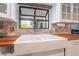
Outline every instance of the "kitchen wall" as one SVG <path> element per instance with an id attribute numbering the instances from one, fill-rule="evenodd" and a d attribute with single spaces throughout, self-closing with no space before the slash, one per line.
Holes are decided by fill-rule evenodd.
<path id="1" fill-rule="evenodd" d="M 49 33 L 51 29 L 51 32 L 54 32 L 52 31 L 54 27 L 54 26 L 52 26 L 52 23 L 56 22 L 60 19 L 59 14 L 60 16 L 60 10 L 57 9 L 60 9 L 60 3 L 56 3 L 52 4 L 52 8 L 50 9 L 49 10 L 49 29 L 38 30 L 34 31 L 33 29 L 20 29 L 19 27 L 19 23 L 18 25 L 19 19 L 18 21 L 19 17 L 19 8 L 17 4 L 16 3 L 12 3 L 11 6 L 12 6 L 11 11 L 12 9 L 11 14 L 13 16 L 10 16 L 14 19 L 13 20 L 17 22 L 17 32 L 19 32 L 21 34 L 28 34 L 41 33 Z M 69 33 L 65 31 L 68 30 L 66 31 L 69 31 L 69 28 L 68 27 L 64 28 L 60 28 L 61 27 L 55 26 L 56 27 L 58 27 L 58 31 L 64 31 L 63 34 L 64 32 L 67 33 Z M 73 26 L 72 24 L 71 28 L 76 28 L 79 26 L 77 24 L 77 27 L 75 25 Z M 66 29 L 64 30 L 62 29 Z M 57 16 L 59 17 L 56 17 Z M 52 20 L 53 20 L 53 21 L 52 22 Z"/>
<path id="2" fill-rule="evenodd" d="M 55 26 L 52 25 L 52 23 L 57 22 L 61 18 L 59 16 L 60 15 L 60 10 L 59 9 L 60 9 L 60 3 L 54 3 L 52 4 L 52 8 L 51 9 L 49 9 L 49 29 L 42 29 L 41 30 L 40 29 L 35 31 L 35 32 L 34 29 L 21 29 L 19 28 L 19 7 L 18 7 L 18 4 L 14 3 L 9 4 L 10 6 L 9 6 L 10 9 L 9 11 L 11 11 L 9 12 L 9 16 L 12 18 L 12 20 L 14 20 L 17 24 L 16 25 L 17 25 L 17 32 L 21 34 L 50 33 L 51 30 L 51 34 L 56 26 L 56 29 L 57 31 L 63 31 L 59 33 L 62 33 L 63 32 L 63 33 L 69 33 L 65 31 L 71 31 L 68 29 L 71 28 L 71 29 L 79 29 L 79 24 L 71 24 L 71 27 L 66 27 L 66 28 L 59 27 L 55 25 Z M 65 29 L 65 30 L 62 30 Z M 52 21 L 52 20 L 54 20 Z M 58 16 L 58 17 L 57 17 Z M 67 25 L 67 24 L 66 24 Z M 64 32 L 63 32 L 64 31 Z"/>
<path id="3" fill-rule="evenodd" d="M 14 14 L 12 11 L 13 15 L 17 14 L 16 15 L 16 16 L 17 17 L 13 16 L 16 20 L 17 24 L 17 32 L 19 32 L 21 34 L 29 34 L 42 33 L 49 33 L 51 29 L 52 17 L 52 9 L 49 9 L 49 29 L 43 29 L 39 30 L 41 29 L 34 31 L 34 29 L 20 29 L 19 27 L 19 23 L 18 25 L 19 19 L 18 21 L 19 17 L 19 7 L 16 3 L 17 6 L 13 5 L 16 7 L 12 9 L 17 11 L 14 11 Z"/>
<path id="4" fill-rule="evenodd" d="M 66 23 L 55 23 L 57 24 L 52 24 L 52 26 L 51 33 L 54 34 L 71 34 L 71 29 L 70 24 Z"/>
<path id="5" fill-rule="evenodd" d="M 57 31 L 62 31 L 62 32 L 59 33 L 62 33 L 63 32 L 63 33 L 69 33 L 70 30 L 69 30 L 69 27 L 63 28 L 57 26 L 52 26 L 51 24 L 58 21 L 61 18 L 59 16 L 60 15 L 60 10 L 59 10 L 60 9 L 60 3 L 54 3 L 52 4 L 52 8 L 51 9 L 49 9 L 49 29 L 37 30 L 35 31 L 33 29 L 20 29 L 19 26 L 18 22 L 19 22 L 19 7 L 18 7 L 18 4 L 15 3 L 11 3 L 11 16 L 13 18 L 13 20 L 17 22 L 17 32 L 19 32 L 20 34 L 49 33 L 51 29 L 51 32 L 54 32 L 52 31 L 54 27 L 58 27 L 57 29 Z M 71 25 L 71 28 L 79 29 L 79 25 L 78 24 L 73 24 Z M 65 29 L 65 30 L 62 29 Z M 58 16 L 58 17 L 57 16 Z M 53 21 L 52 21 L 53 20 Z M 66 24 L 67 25 L 67 24 Z M 64 32 L 63 31 L 64 31 Z M 68 31 L 68 32 L 67 32 Z"/>
<path id="6" fill-rule="evenodd" d="M 71 29 L 78 29 L 79 31 L 79 24 L 71 24 Z"/>
<path id="7" fill-rule="evenodd" d="M 17 15 L 18 17 L 17 12 L 18 14 L 17 9 L 17 4 L 15 3 L 10 3 L 10 16 L 12 19 L 12 21 L 13 19 L 16 23 L 18 18 Z"/>
<path id="8" fill-rule="evenodd" d="M 51 14 L 52 12 L 52 21 L 53 19 L 52 23 L 55 23 L 59 21 L 60 17 L 60 3 L 54 3 L 51 10 L 52 10 Z"/>
<path id="9" fill-rule="evenodd" d="M 71 34 L 71 29 L 75 29 L 79 30 L 79 24 L 73 23 L 74 24 L 68 23 L 64 23 L 64 25 L 59 26 L 56 24 L 52 24 L 52 30 L 51 30 L 53 34 Z"/>

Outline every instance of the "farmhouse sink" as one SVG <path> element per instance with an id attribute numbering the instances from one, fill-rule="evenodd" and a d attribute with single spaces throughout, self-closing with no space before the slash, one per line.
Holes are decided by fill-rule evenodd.
<path id="1" fill-rule="evenodd" d="M 38 34 L 36 35 L 21 35 L 14 43 L 14 55 L 19 55 L 30 54 L 40 52 L 48 51 L 58 49 L 65 48 L 67 44 L 67 40 L 68 39 L 57 36 L 48 34 L 39 34 L 41 35 Z"/>

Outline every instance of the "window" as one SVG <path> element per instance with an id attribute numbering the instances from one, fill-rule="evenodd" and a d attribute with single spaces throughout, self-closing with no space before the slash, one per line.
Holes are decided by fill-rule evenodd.
<path id="1" fill-rule="evenodd" d="M 62 3 L 62 19 L 70 19 L 70 15 L 71 11 L 70 13 L 71 6 L 70 8 L 70 3 Z"/>
<path id="2" fill-rule="evenodd" d="M 49 10 L 44 9 L 34 8 L 22 6 L 20 6 L 19 9 L 19 27 L 23 29 L 33 28 L 32 29 L 34 28 L 41 29 L 48 29 L 49 27 Z"/>

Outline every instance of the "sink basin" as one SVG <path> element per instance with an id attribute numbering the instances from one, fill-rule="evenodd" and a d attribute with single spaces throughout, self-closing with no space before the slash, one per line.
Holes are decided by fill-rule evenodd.
<path id="1" fill-rule="evenodd" d="M 36 36 L 38 37 L 42 40 L 46 40 L 44 41 L 49 40 L 47 41 L 52 40 L 62 40 L 67 38 L 60 37 L 55 35 L 45 34 L 41 34 Z"/>
<path id="2" fill-rule="evenodd" d="M 47 34 L 35 34 L 37 35 L 33 34 L 35 35 L 31 34 L 33 35 L 22 35 L 13 43 L 21 43 L 34 42 L 46 41 L 55 40 L 66 40 L 66 38 L 63 38 L 58 36 Z"/>

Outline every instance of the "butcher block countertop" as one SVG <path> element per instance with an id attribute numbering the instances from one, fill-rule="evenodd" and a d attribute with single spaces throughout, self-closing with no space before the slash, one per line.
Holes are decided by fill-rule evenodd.
<path id="1" fill-rule="evenodd" d="M 2 46 L 13 45 L 13 41 L 14 43 L 15 39 L 16 41 L 19 36 L 10 36 L 6 37 L 0 38 L 0 46 Z M 70 41 L 71 40 L 79 40 L 79 35 L 73 34 L 52 34 L 55 35 L 60 36 L 66 38 Z"/>
<path id="2" fill-rule="evenodd" d="M 69 41 L 74 40 L 79 40 L 79 35 L 75 34 L 55 34 L 55 35 L 63 37 L 68 39 Z"/>
<path id="3" fill-rule="evenodd" d="M 13 42 L 20 36 L 10 36 L 6 37 L 0 38 L 0 46 L 12 45 L 13 45 Z"/>

